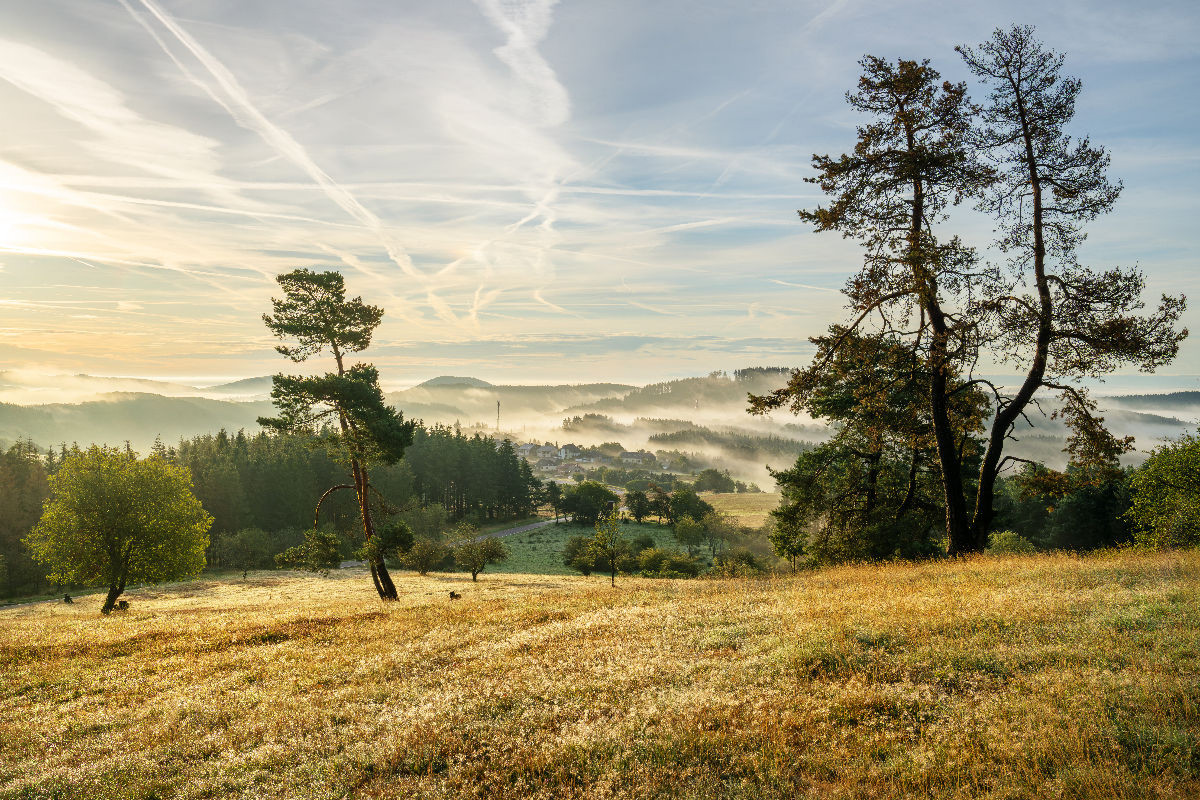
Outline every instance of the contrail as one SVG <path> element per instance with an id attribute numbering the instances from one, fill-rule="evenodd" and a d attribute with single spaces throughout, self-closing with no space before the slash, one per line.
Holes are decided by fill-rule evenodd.
<path id="1" fill-rule="evenodd" d="M 303 146 L 290 135 L 266 118 L 252 103 L 248 94 L 230 71 L 152 0 L 139 0 L 142 6 L 162 24 L 200 63 L 214 79 L 221 92 L 215 92 L 184 69 L 185 74 L 198 83 L 241 125 L 255 132 L 280 155 L 298 166 L 316 182 L 331 200 L 376 235 L 391 259 L 409 276 L 420 280 L 424 277 L 413 265 L 410 257 L 386 230 L 377 216 L 359 202 L 353 195 L 338 184 L 314 162 Z M 137 21 L 150 30 L 131 5 L 130 0 L 119 0 Z M 153 36 L 174 61 L 173 55 L 162 40 Z"/>

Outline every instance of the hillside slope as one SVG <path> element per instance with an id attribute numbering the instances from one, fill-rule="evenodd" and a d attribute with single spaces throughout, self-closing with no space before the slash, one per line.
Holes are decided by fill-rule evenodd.
<path id="1" fill-rule="evenodd" d="M 129 614 L 102 620 L 96 598 L 0 611 L 0 798 L 296 797 L 921 798 L 1186 798 L 1200 792 L 1200 553 L 1141 555 L 1127 552 L 1087 558 L 1052 556 L 836 569 L 769 581 L 669 581 L 622 578 L 613 590 L 602 579 L 486 575 L 476 584 L 458 578 L 399 575 L 400 602 L 381 605 L 362 571 L 323 578 L 271 573 L 133 592 Z"/>

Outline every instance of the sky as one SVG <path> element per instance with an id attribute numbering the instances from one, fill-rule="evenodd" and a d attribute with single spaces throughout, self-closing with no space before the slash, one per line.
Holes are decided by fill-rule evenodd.
<path id="1" fill-rule="evenodd" d="M 811 231 L 794 212 L 818 204 L 810 157 L 852 148 L 857 117 L 843 101 L 864 54 L 927 59 L 950 80 L 969 78 L 952 48 L 985 40 L 995 27 L 1030 23 L 1085 84 L 1071 132 L 1108 147 L 1124 192 L 1113 213 L 1093 223 L 1081 260 L 1098 268 L 1137 265 L 1147 273 L 1147 294 L 1197 293 L 1200 47 L 1200 7 L 1192 0 L 1017 2 L 886 0 L 745 0 L 741 2 L 589 0 L 254 0 L 0 0 L 0 370 L 27 376 L 82 373 L 214 383 L 288 369 L 263 324 L 278 274 L 301 266 L 342 271 L 350 293 L 386 309 L 368 357 L 380 367 L 385 386 L 398 387 L 441 374 L 469 375 L 500 383 L 648 382 L 752 365 L 801 365 L 812 353 L 806 339 L 846 316 L 839 289 L 862 258 L 851 241 Z M 1194 336 L 1149 388 L 1200 388 L 1200 342 Z M 965 209 L 954 218 L 969 242 L 986 248 L 991 226 Z M 1200 332 L 1196 301 L 1184 322 Z"/>

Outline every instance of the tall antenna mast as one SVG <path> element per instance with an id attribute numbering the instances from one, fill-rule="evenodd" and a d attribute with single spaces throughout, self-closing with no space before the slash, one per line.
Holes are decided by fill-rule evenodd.
<path id="1" fill-rule="evenodd" d="M 500 430 L 500 402 L 498 399 L 497 404 L 497 411 L 496 428 L 498 434 Z"/>

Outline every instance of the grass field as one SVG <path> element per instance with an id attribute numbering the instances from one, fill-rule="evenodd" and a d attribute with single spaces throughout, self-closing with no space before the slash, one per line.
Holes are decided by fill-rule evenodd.
<path id="1" fill-rule="evenodd" d="M 780 502 L 780 492 L 742 493 L 725 493 L 703 492 L 699 496 L 714 507 L 716 511 L 729 514 L 737 518 L 742 525 L 757 528 L 761 526 L 767 521 L 769 512 L 778 507 Z"/>
<path id="2" fill-rule="evenodd" d="M 101 619 L 95 603 L 37 605 L 0 610 L 0 798 L 437 798 L 586 797 L 609 798 L 1195 798 L 1200 785 L 1200 552 L 1150 555 L 1126 552 L 1096 556 L 983 557 L 962 562 L 839 568 L 783 579 L 732 581 L 621 579 L 614 591 L 600 578 L 484 574 L 477 585 L 461 577 L 399 575 L 400 602 L 382 604 L 362 571 L 325 578 L 276 573 L 133 592 L 129 613 Z"/>
<path id="3" fill-rule="evenodd" d="M 504 573 L 523 573 L 549 575 L 575 575 L 579 574 L 564 565 L 562 555 L 567 540 L 574 536 L 591 536 L 595 528 L 564 524 L 551 525 L 503 538 L 509 549 L 510 556 L 504 563 L 487 566 L 487 572 Z M 650 535 L 658 546 L 677 548 L 670 529 L 659 525 L 629 523 L 620 527 L 623 533 L 629 540 L 644 535 Z"/>

